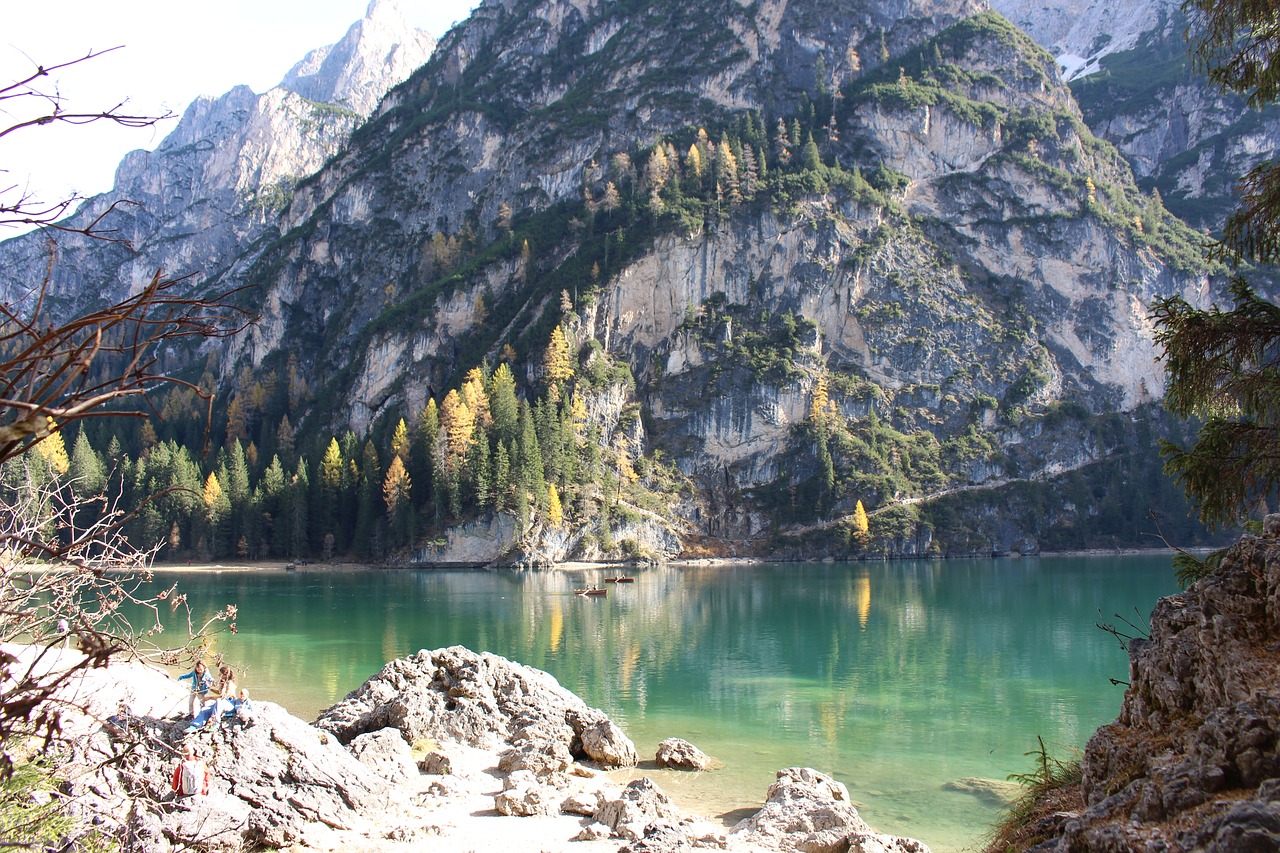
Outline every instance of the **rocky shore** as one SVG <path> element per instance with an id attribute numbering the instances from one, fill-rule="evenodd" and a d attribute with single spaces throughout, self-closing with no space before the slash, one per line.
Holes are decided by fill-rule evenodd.
<path id="1" fill-rule="evenodd" d="M 1088 742 L 1082 761 L 1077 807 L 1048 806 L 1022 830 L 1023 849 L 1046 851 L 1280 851 L 1280 514 L 1266 517 L 1263 536 L 1247 536 L 1225 553 L 1217 569 L 1184 592 L 1161 600 L 1151 616 L 1149 636 L 1129 640 L 1130 681 L 1118 720 L 1099 729 Z M 1072 799 L 1072 792 L 1050 792 L 1049 798 Z"/>
<path id="2" fill-rule="evenodd" d="M 69 742 L 58 757 L 59 773 L 67 780 L 58 793 L 90 825 L 119 839 L 124 851 L 283 849 L 298 851 L 406 851 L 419 849 L 543 851 L 661 851 L 690 850 L 924 853 L 928 848 L 918 841 L 875 833 L 858 815 L 843 784 L 811 768 L 782 768 L 757 813 L 731 827 L 682 813 L 647 776 L 620 786 L 608 771 L 637 764 L 639 757 L 629 738 L 602 712 L 587 705 L 545 673 L 492 655 L 452 646 L 395 660 L 310 725 L 270 702 L 258 702 L 254 723 L 227 722 L 218 728 L 186 734 L 185 691 L 165 673 L 133 662 L 85 672 L 62 696 L 70 710 L 63 726 Z M 198 744 L 213 773 L 208 795 L 176 798 L 169 785 L 178 754 L 185 743 Z M 673 738 L 659 752 L 665 766 L 715 766 L 693 745 Z M 132 714 L 123 728 L 106 722 L 124 700 Z"/>

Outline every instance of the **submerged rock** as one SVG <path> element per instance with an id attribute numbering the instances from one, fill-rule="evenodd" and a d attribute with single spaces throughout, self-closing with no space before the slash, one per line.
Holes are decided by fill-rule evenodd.
<path id="1" fill-rule="evenodd" d="M 976 777 L 968 777 L 951 781 L 943 785 L 944 790 L 969 794 L 989 805 L 1003 808 L 1016 800 L 1021 791 L 1021 787 L 1015 782 L 1006 781 Z"/>
<path id="2" fill-rule="evenodd" d="M 573 758 L 591 760 L 605 768 L 632 766 L 639 761 L 634 745 L 602 711 L 592 708 L 546 673 L 488 653 L 476 653 L 457 645 L 394 660 L 347 697 L 321 714 L 315 724 L 346 743 L 363 733 L 387 727 L 397 728 L 409 743 L 424 738 L 455 740 L 482 748 L 494 748 L 526 742 L 541 745 L 559 743 Z"/>

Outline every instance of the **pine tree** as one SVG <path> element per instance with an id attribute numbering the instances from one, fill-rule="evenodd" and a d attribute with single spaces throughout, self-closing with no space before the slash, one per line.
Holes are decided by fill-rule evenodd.
<path id="1" fill-rule="evenodd" d="M 1179 296 L 1158 300 L 1152 312 L 1157 324 L 1156 341 L 1164 349 L 1168 383 L 1164 405 L 1175 414 L 1202 419 L 1194 446 L 1185 449 L 1167 441 L 1160 443 L 1167 469 L 1197 502 L 1201 519 L 1211 524 L 1244 520 L 1262 500 L 1273 498 L 1280 479 L 1280 306 L 1256 293 L 1242 276 L 1231 283 L 1232 309 L 1196 309 Z M 1191 45 L 1196 66 L 1222 87 L 1244 96 L 1252 107 L 1262 107 L 1280 100 L 1280 26 L 1274 2 L 1231 3 L 1224 0 L 1190 0 L 1184 9 L 1192 16 Z M 1216 252 L 1233 263 L 1268 265 L 1280 260 L 1280 158 L 1255 166 L 1235 187 L 1240 202 L 1225 224 Z"/>
<path id="2" fill-rule="evenodd" d="M 515 381 L 510 367 L 505 363 L 498 366 L 492 377 L 489 405 L 496 439 L 499 443 L 507 443 L 517 439 L 518 403 L 515 391 Z"/>
<path id="3" fill-rule="evenodd" d="M 434 400 L 429 398 L 415 423 L 414 436 L 415 447 L 410 459 L 410 470 L 417 487 L 417 501 L 420 506 L 424 506 L 435 498 L 436 482 L 436 472 L 435 467 L 436 447 L 440 432 L 438 408 Z"/>
<path id="4" fill-rule="evenodd" d="M 475 500 L 476 507 L 481 510 L 489 508 L 492 504 L 493 499 L 492 488 L 492 476 L 489 446 L 489 440 L 486 434 L 482 432 L 478 432 L 470 460 L 472 488 Z"/>
<path id="5" fill-rule="evenodd" d="M 538 438 L 531 410 L 526 401 L 521 401 L 519 412 L 519 425 L 520 435 L 515 468 L 518 473 L 517 492 L 530 496 L 539 496 L 545 494 L 546 481 Z"/>
<path id="6" fill-rule="evenodd" d="M 823 166 L 818 148 L 811 134 L 807 134 L 801 152 L 801 164 L 803 169 L 807 171 L 817 171 Z"/>
<path id="7" fill-rule="evenodd" d="M 353 545 L 363 557 L 376 556 L 375 538 L 379 518 L 381 514 L 378 508 L 379 488 L 382 477 L 377 451 L 372 443 L 367 441 L 362 451 L 356 492 L 357 498 L 355 531 Z"/>
<path id="8" fill-rule="evenodd" d="M 511 504 L 512 482 L 511 478 L 510 455 L 505 444 L 499 440 L 493 455 L 492 496 L 492 504 L 494 509 L 499 511 L 509 508 Z"/>
<path id="9" fill-rule="evenodd" d="M 288 489 L 288 508 L 289 555 L 295 558 L 308 556 L 309 531 L 308 526 L 308 497 L 310 490 L 307 468 L 304 460 L 299 459 Z"/>
<path id="10" fill-rule="evenodd" d="M 81 428 L 74 442 L 69 465 L 69 474 L 77 494 L 87 496 L 101 494 L 106 486 L 106 468 L 104 462 L 93 449 L 85 432 Z"/>

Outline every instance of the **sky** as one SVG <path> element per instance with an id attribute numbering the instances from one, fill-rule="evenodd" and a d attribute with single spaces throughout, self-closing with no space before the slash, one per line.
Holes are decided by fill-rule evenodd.
<path id="1" fill-rule="evenodd" d="M 0 29 L 0 87 L 27 77 L 38 66 L 51 66 L 120 45 L 119 49 L 65 70 L 56 77 L 57 90 L 71 111 L 101 111 L 127 100 L 123 112 L 150 115 L 172 111 L 176 117 L 153 128 L 131 129 L 111 126 L 103 122 L 78 127 L 38 126 L 0 136 L 0 200 L 12 201 L 15 192 L 27 191 L 42 200 L 57 201 L 74 192 L 88 196 L 111 189 L 117 162 L 131 149 L 153 149 L 176 125 L 177 117 L 197 95 L 217 96 L 242 83 L 260 93 L 273 87 L 311 49 L 339 41 L 352 23 L 364 17 L 369 0 L 224 0 L 214 3 L 194 3 L 181 0 L 42 0 L 33 2 L 5 0 Z M 407 22 L 438 37 L 467 16 L 479 0 L 397 0 Z M 0 133 L 22 117 L 20 108 L 34 103 L 29 99 L 0 101 Z M 17 234 L 0 230 L 0 240 Z"/>

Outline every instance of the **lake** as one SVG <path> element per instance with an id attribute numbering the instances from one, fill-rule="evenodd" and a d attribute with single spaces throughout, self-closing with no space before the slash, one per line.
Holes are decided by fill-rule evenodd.
<path id="1" fill-rule="evenodd" d="M 358 686 L 388 660 L 427 648 L 464 644 L 546 670 L 624 728 L 645 758 L 667 737 L 683 737 L 724 763 L 714 773 L 682 774 L 641 768 L 683 806 L 731 820 L 743 809 L 758 807 L 778 768 L 808 765 L 840 778 L 873 828 L 920 838 L 940 852 L 974 849 L 997 814 L 996 806 L 945 785 L 967 777 L 998 779 L 1029 770 L 1038 735 L 1059 754 L 1082 746 L 1097 726 L 1116 717 L 1124 693 L 1108 679 L 1127 680 L 1127 657 L 1116 638 L 1095 626 L 1118 613 L 1142 627 L 1157 598 L 1177 590 L 1167 553 L 1159 555 L 817 564 L 694 565 L 636 569 L 636 584 L 613 586 L 605 598 L 575 597 L 573 587 L 602 582 L 612 571 L 546 572 L 424 570 L 162 573 L 156 584 L 177 582 L 202 614 L 229 602 L 239 606 L 238 634 L 217 636 L 216 647 L 246 671 L 239 683 L 308 720 Z"/>

